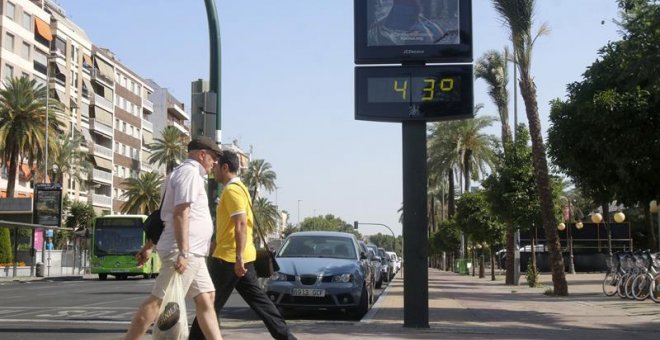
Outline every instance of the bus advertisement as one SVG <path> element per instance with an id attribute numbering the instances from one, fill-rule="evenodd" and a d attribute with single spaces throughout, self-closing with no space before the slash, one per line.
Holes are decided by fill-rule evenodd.
<path id="1" fill-rule="evenodd" d="M 95 218 L 92 226 L 91 274 L 98 274 L 100 280 L 106 280 L 108 275 L 112 275 L 117 279 L 125 279 L 129 276 L 142 276 L 146 279 L 156 277 L 160 269 L 160 260 L 156 254 L 152 253 L 151 259 L 141 267 L 137 267 L 135 256 L 147 240 L 141 224 L 148 217 L 144 215 L 109 215 Z"/>

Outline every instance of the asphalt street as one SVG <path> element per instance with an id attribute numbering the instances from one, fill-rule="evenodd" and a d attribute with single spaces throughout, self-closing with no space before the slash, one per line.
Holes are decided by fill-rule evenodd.
<path id="1" fill-rule="evenodd" d="M 0 282 L 0 339 L 36 339 L 45 335 L 49 340 L 62 339 L 119 339 L 128 326 L 130 320 L 140 302 L 149 294 L 154 281 L 141 279 L 115 280 L 111 278 L 106 281 L 100 281 L 96 279 L 78 279 L 55 278 L 36 281 L 18 282 Z M 221 322 L 234 328 L 249 327 L 258 327 L 262 322 L 235 291 L 220 315 Z M 341 324 L 351 320 L 341 312 L 320 312 L 290 313 L 286 315 L 287 320 L 306 324 L 334 322 Z M 189 321 L 194 317 L 194 305 L 192 301 L 187 301 Z M 377 290 L 376 295 L 380 294 L 383 290 Z"/>

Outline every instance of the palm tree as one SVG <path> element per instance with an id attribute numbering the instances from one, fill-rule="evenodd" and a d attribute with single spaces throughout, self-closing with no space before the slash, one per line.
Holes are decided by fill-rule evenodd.
<path id="1" fill-rule="evenodd" d="M 501 141 L 503 146 L 511 141 L 511 130 L 508 119 L 508 106 L 509 96 L 507 87 L 508 85 L 508 62 L 507 64 L 508 49 L 505 48 L 504 56 L 497 51 L 493 50 L 488 51 L 475 63 L 474 72 L 477 79 L 482 78 L 489 86 L 488 93 L 494 103 L 497 107 L 500 119 L 501 127 Z"/>
<path id="2" fill-rule="evenodd" d="M 121 212 L 134 214 L 138 213 L 147 215 L 156 210 L 160 204 L 160 189 L 164 177 L 156 172 L 144 172 L 140 174 L 139 178 L 129 178 L 123 181 L 123 183 L 127 188 L 122 196 L 128 200 L 121 206 Z"/>
<path id="3" fill-rule="evenodd" d="M 434 123 L 431 128 L 431 134 L 429 138 L 429 172 L 435 174 L 432 176 L 447 176 L 449 189 L 448 210 L 450 218 L 455 211 L 454 200 L 455 183 L 454 178 L 456 172 L 462 175 L 465 182 L 466 191 L 469 191 L 470 179 L 479 179 L 481 175 L 485 174 L 488 168 L 492 168 L 494 163 L 496 142 L 493 136 L 482 134 L 481 130 L 491 125 L 495 119 L 491 117 L 478 117 L 468 120 L 442 122 Z M 484 106 L 480 104 L 475 106 L 475 114 Z"/>
<path id="4" fill-rule="evenodd" d="M 276 206 L 271 203 L 268 199 L 264 198 L 258 198 L 253 201 L 253 212 L 256 219 L 259 223 L 258 226 L 265 236 L 272 233 L 277 230 L 278 221 L 280 217 Z"/>
<path id="5" fill-rule="evenodd" d="M 558 233 L 556 228 L 557 222 L 554 212 L 554 205 L 544 144 L 541 131 L 536 92 L 536 86 L 531 75 L 531 58 L 533 46 L 536 40 L 540 35 L 548 32 L 547 26 L 542 25 L 537 35 L 532 35 L 531 29 L 535 2 L 534 0 L 492 0 L 496 10 L 510 30 L 512 40 L 514 48 L 514 55 L 520 75 L 519 84 L 525 107 L 529 125 L 530 135 L 532 142 L 532 155 L 540 201 L 544 229 L 550 252 L 554 293 L 561 296 L 568 295 L 568 289 L 564 269 L 564 263 L 560 248 Z"/>
<path id="6" fill-rule="evenodd" d="M 57 143 L 56 132 L 62 130 L 62 104 L 52 99 L 47 100 L 47 91 L 45 85 L 37 84 L 35 80 L 24 76 L 19 78 L 9 78 L 4 83 L 4 89 L 0 89 L 0 150 L 2 150 L 2 163 L 9 163 L 8 174 L 7 197 L 14 197 L 17 172 L 20 162 L 26 161 L 29 167 L 32 168 L 34 161 L 44 159 L 46 144 L 44 131 L 48 131 L 49 141 L 48 150 L 53 151 Z M 46 129 L 46 111 L 48 111 L 48 129 Z"/>
<path id="7" fill-rule="evenodd" d="M 86 178 L 82 174 L 81 169 L 86 169 L 87 173 L 91 168 L 91 164 L 87 157 L 87 153 L 80 151 L 80 146 L 82 143 L 82 137 L 78 135 L 72 138 L 65 135 L 60 135 L 56 147 L 53 151 L 49 164 L 53 164 L 52 177 L 53 182 L 63 184 L 63 174 L 69 174 L 77 183 L 81 184 L 85 183 Z"/>
<path id="8" fill-rule="evenodd" d="M 247 170 L 241 177 L 249 189 L 254 200 L 258 199 L 259 189 L 261 186 L 269 192 L 271 192 L 276 189 L 275 181 L 277 177 L 276 173 L 271 168 L 271 164 L 262 159 L 258 159 L 250 162 Z"/>
<path id="9" fill-rule="evenodd" d="M 152 150 L 152 154 L 148 158 L 148 162 L 153 165 L 161 166 L 165 163 L 166 167 L 166 173 L 168 174 L 179 164 L 185 159 L 187 150 L 186 149 L 186 136 L 173 126 L 166 126 L 161 133 L 163 138 L 156 138 L 154 142 L 149 145 Z"/>

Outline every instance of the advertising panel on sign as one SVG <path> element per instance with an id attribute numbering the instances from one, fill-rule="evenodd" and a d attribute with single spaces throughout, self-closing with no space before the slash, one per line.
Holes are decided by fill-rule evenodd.
<path id="1" fill-rule="evenodd" d="M 392 64 L 412 62 L 435 63 L 472 62 L 472 35 L 471 0 L 354 0 L 355 28 L 355 64 L 370 64 L 383 63 Z"/>

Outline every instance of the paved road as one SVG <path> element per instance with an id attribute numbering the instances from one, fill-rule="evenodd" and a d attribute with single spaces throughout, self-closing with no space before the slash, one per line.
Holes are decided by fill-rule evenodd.
<path id="1" fill-rule="evenodd" d="M 138 305 L 149 294 L 154 280 L 131 279 L 123 281 L 112 280 L 100 281 L 96 279 L 79 279 L 75 280 L 55 278 L 29 282 L 0 282 L 0 339 L 34 339 L 46 335 L 49 340 L 64 339 L 116 339 L 121 337 Z M 235 329 L 261 327 L 261 322 L 253 311 L 247 306 L 235 291 L 221 313 L 222 323 Z M 316 322 L 336 322 L 340 324 L 349 320 L 343 313 L 337 312 L 288 313 L 287 320 L 304 324 L 312 324 Z M 188 300 L 188 313 L 190 321 L 194 316 L 193 302 Z M 383 291 L 377 290 L 378 295 Z"/>

